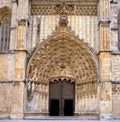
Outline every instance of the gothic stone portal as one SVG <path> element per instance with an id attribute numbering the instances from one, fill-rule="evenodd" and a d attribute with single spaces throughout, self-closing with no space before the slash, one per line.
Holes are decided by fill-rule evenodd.
<path id="1" fill-rule="evenodd" d="M 40 44 L 31 57 L 28 64 L 27 74 L 28 82 L 28 88 L 27 97 L 28 95 L 27 104 L 27 110 L 25 110 L 29 113 L 36 113 L 42 115 L 77 115 L 88 114 L 86 115 L 94 114 L 98 113 L 98 104 L 97 81 L 97 67 L 96 60 L 94 54 L 86 44 L 73 35 L 67 26 L 67 24 L 60 24 L 56 31 L 52 36 L 42 43 Z M 69 108 L 70 113 L 67 113 L 68 109 Z M 67 80 L 64 82 L 62 81 Z M 69 81 L 70 79 L 70 82 L 66 82 Z M 64 90 L 64 95 L 63 93 Z"/>

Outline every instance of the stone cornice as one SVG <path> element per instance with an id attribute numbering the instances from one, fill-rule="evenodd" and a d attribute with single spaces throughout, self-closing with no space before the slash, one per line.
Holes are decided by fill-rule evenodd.
<path id="1" fill-rule="evenodd" d="M 0 54 L 14 54 L 15 53 L 14 50 L 10 50 L 6 51 L 0 51 Z"/>
<path id="2" fill-rule="evenodd" d="M 112 53 L 112 51 L 108 50 L 102 50 L 98 52 L 97 55 L 101 54 L 102 53 Z"/>
<path id="3" fill-rule="evenodd" d="M 100 27 L 100 24 L 104 25 L 108 25 L 108 27 L 111 22 L 110 20 L 100 20 L 98 24 Z"/>
<path id="4" fill-rule="evenodd" d="M 112 55 L 120 55 L 120 51 L 114 51 L 113 50 Z"/>

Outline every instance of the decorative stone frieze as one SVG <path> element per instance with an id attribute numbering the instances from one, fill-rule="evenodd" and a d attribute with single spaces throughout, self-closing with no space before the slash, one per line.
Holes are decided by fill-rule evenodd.
<path id="1" fill-rule="evenodd" d="M 53 0 L 46 1 L 42 0 L 43 1 L 36 0 L 32 0 L 31 3 L 31 14 L 34 15 L 60 15 L 62 11 L 61 12 L 62 4 L 60 3 L 66 3 L 67 10 L 70 10 L 66 13 L 69 15 L 91 15 L 96 16 L 97 14 L 97 1 L 95 0 L 88 0 L 87 2 L 85 1 L 86 2 L 82 1 L 73 1 L 75 0 L 68 1 L 64 1 L 60 2 L 56 0 L 53 1 Z"/>

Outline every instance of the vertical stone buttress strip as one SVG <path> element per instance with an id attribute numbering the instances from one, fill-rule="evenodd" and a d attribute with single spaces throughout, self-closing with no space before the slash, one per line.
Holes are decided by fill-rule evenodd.
<path id="1" fill-rule="evenodd" d="M 16 0 L 12 0 L 12 13 L 11 26 L 11 30 L 10 43 L 10 50 L 15 50 L 16 48 L 17 32 L 17 12 L 18 6 L 16 2 Z"/>
<path id="2" fill-rule="evenodd" d="M 99 18 L 99 25 L 98 23 L 99 29 L 99 43 L 100 43 L 98 56 L 99 58 L 99 64 L 100 68 L 99 66 L 100 72 L 100 90 L 101 88 L 100 93 L 100 118 L 103 119 L 111 118 L 112 116 L 111 117 L 112 109 L 112 100 L 111 91 L 112 87 L 110 86 L 112 86 L 110 80 L 110 72 L 111 58 L 110 41 L 110 0 L 99 0 L 99 5 L 97 6 L 99 6 L 98 10 L 99 10 L 98 14 Z"/>
<path id="3" fill-rule="evenodd" d="M 12 99 L 12 103 L 11 118 L 18 119 L 23 119 L 24 115 L 24 97 L 25 85 L 24 80 L 25 82 L 26 65 L 26 58 L 27 54 L 26 45 L 26 40 L 27 42 L 26 36 L 27 24 L 29 13 L 28 9 L 29 1 L 30 0 L 19 0 L 18 9 L 18 18 L 17 35 L 16 45 L 15 54 L 15 66 L 14 79 L 13 88 Z M 13 2 L 13 9 L 16 8 L 16 4 L 15 6 Z M 15 18 L 13 18 L 12 20 L 13 24 L 15 20 L 14 20 Z M 14 14 L 14 12 L 12 13 Z M 14 15 L 12 16 L 14 17 Z M 13 25 L 14 27 L 14 24 Z"/>

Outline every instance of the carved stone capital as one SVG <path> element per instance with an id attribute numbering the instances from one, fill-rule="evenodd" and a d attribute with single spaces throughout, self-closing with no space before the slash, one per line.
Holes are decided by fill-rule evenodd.
<path id="1" fill-rule="evenodd" d="M 26 24 L 26 20 L 20 20 L 19 22 L 18 20 L 18 25 L 22 25 L 25 26 Z"/>
<path id="2" fill-rule="evenodd" d="M 99 21 L 99 27 L 101 25 L 103 27 L 109 27 L 111 21 Z"/>

